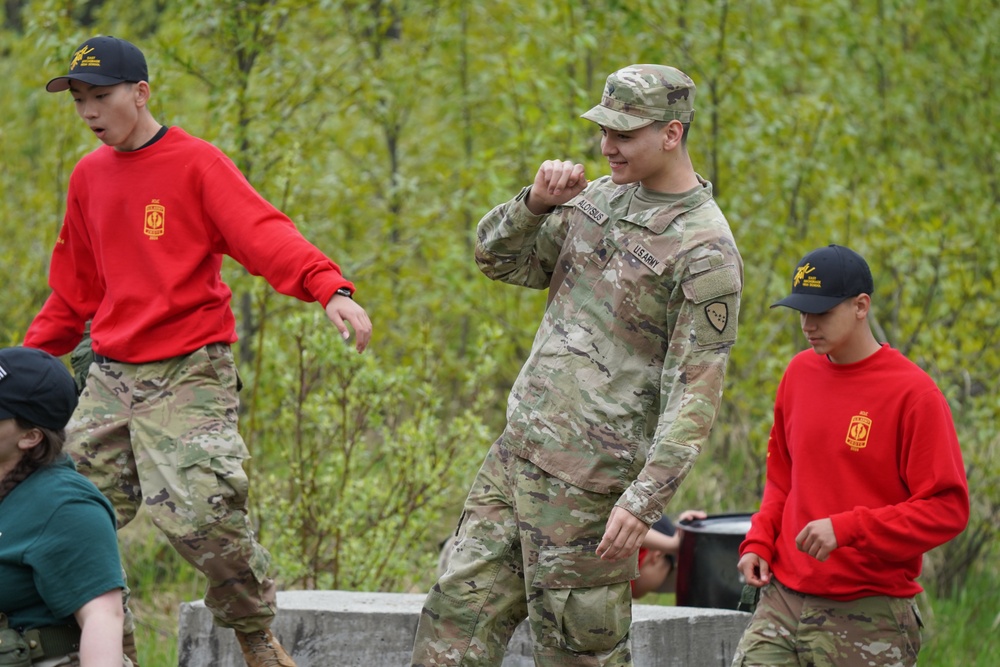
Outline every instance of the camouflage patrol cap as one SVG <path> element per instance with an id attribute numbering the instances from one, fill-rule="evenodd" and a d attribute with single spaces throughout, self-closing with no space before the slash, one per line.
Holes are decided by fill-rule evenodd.
<path id="1" fill-rule="evenodd" d="M 628 131 L 642 128 L 656 121 L 667 121 L 675 119 L 685 123 L 690 123 L 694 115 L 693 103 L 695 94 L 695 85 L 689 77 L 678 69 L 669 66 L 649 64 L 636 64 L 616 71 L 607 78 L 601 103 L 580 116 L 614 130 Z"/>

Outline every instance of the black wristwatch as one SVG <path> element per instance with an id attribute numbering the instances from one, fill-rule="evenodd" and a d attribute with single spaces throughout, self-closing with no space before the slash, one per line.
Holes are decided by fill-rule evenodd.
<path id="1" fill-rule="evenodd" d="M 346 287 L 341 287 L 335 291 L 335 295 L 345 296 L 352 299 L 354 298 L 350 289 Z"/>

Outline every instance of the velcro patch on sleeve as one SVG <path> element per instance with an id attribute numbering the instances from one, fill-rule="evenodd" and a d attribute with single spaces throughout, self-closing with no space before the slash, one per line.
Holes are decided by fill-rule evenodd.
<path id="1" fill-rule="evenodd" d="M 682 284 L 685 295 L 693 304 L 693 323 L 698 344 L 702 347 L 732 343 L 736 340 L 738 324 L 739 296 L 741 284 L 737 267 L 730 265 L 726 265 L 699 274 Z"/>
<path id="2" fill-rule="evenodd" d="M 683 283 L 683 289 L 686 297 L 698 305 L 706 300 L 738 292 L 742 286 L 737 268 L 732 265 L 726 265 L 718 268 L 700 273 Z"/>

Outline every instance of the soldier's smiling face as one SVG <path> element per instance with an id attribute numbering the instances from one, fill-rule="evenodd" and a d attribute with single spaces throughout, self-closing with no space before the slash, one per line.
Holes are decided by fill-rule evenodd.
<path id="1" fill-rule="evenodd" d="M 601 127 L 602 138 L 601 142 L 602 154 L 608 159 L 613 182 L 620 185 L 637 182 L 652 190 L 662 191 L 663 187 L 656 187 L 669 174 L 669 164 L 664 158 L 663 144 L 665 127 L 655 123 L 638 129 L 629 131 L 615 130 L 609 127 Z"/>

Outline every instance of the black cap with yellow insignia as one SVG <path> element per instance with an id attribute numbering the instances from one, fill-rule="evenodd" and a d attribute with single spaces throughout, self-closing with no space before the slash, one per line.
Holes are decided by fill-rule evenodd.
<path id="1" fill-rule="evenodd" d="M 826 312 L 847 299 L 862 294 L 871 295 L 874 291 L 872 275 L 867 263 L 859 254 L 843 246 L 832 244 L 808 253 L 799 261 L 793 274 L 791 294 L 775 303 L 770 307 L 785 306 L 806 313 L 817 314 Z"/>
<path id="2" fill-rule="evenodd" d="M 68 89 L 72 80 L 77 80 L 95 86 L 110 86 L 125 82 L 149 81 L 146 61 L 142 52 L 128 41 L 110 36 L 98 36 L 86 41 L 74 51 L 69 67 L 68 74 L 54 78 L 45 86 L 48 92 L 60 92 Z"/>

